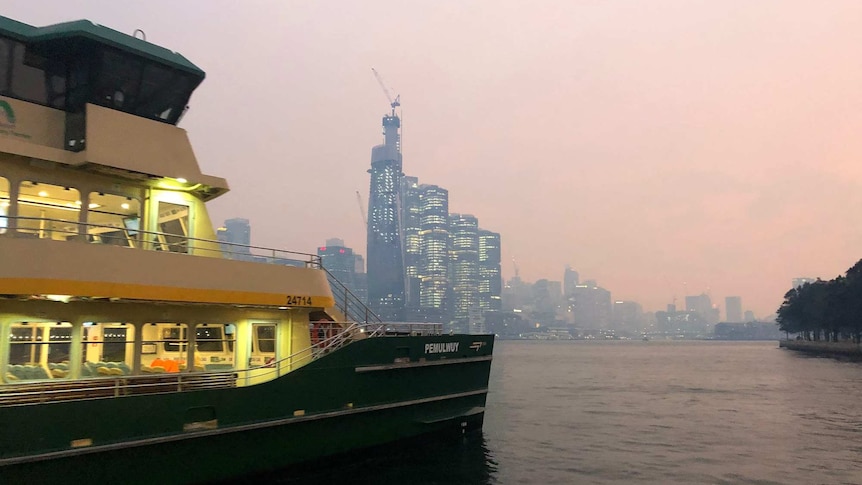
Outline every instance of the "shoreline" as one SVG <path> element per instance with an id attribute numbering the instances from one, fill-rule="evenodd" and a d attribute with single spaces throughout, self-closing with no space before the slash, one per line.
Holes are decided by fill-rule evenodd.
<path id="1" fill-rule="evenodd" d="M 862 361 L 862 345 L 850 342 L 837 342 L 815 341 L 793 340 L 779 340 L 779 348 L 802 352 L 812 355 L 839 359 L 843 360 Z"/>

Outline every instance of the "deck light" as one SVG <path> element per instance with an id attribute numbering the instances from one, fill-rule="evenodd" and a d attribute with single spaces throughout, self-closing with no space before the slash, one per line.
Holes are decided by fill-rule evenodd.
<path id="1" fill-rule="evenodd" d="M 42 191 L 38 192 L 38 194 L 40 197 L 46 197 L 48 196 L 48 192 L 46 191 Z"/>
<path id="2" fill-rule="evenodd" d="M 179 176 L 176 180 L 180 183 L 184 184 L 188 182 L 187 179 L 180 177 Z"/>

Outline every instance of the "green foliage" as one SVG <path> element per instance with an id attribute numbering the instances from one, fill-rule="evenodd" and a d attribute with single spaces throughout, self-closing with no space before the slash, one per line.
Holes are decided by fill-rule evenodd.
<path id="1" fill-rule="evenodd" d="M 829 281 L 818 280 L 813 283 L 807 283 L 800 287 L 792 289 L 785 294 L 783 302 L 777 312 L 777 321 L 780 329 L 786 332 L 800 334 L 806 339 L 820 340 L 821 333 L 828 340 L 838 340 L 842 337 L 852 336 L 857 343 L 862 333 L 862 259 L 846 271 L 846 276 L 841 276 Z"/>

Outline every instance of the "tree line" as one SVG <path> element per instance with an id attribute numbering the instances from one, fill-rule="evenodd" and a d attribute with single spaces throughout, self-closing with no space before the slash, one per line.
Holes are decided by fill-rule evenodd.
<path id="1" fill-rule="evenodd" d="M 785 332 L 797 334 L 805 340 L 837 341 L 852 338 L 855 343 L 859 343 L 862 332 L 862 259 L 843 275 L 828 281 L 818 280 L 790 290 L 785 294 L 783 302 L 777 312 L 777 321 L 780 329 Z"/>

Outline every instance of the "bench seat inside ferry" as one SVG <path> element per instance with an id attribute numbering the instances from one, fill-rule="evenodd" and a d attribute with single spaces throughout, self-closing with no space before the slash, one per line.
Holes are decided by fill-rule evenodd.
<path id="1" fill-rule="evenodd" d="M 48 379 L 49 376 L 46 370 L 40 365 L 30 365 L 15 364 L 7 366 L 7 380 L 27 380 Z"/>

